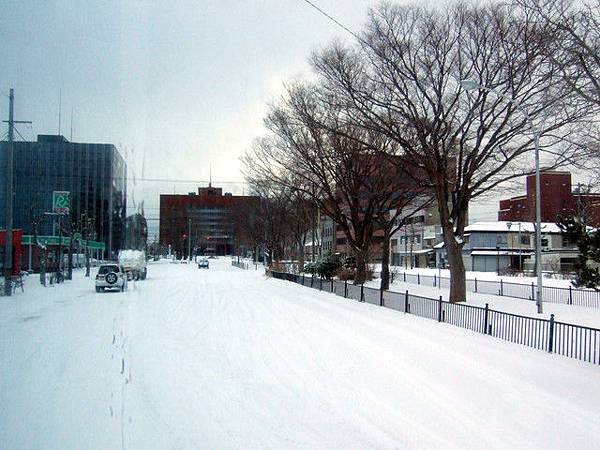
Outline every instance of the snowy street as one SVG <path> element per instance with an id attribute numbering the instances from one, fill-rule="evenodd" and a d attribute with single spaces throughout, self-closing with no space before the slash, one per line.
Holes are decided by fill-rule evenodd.
<path id="1" fill-rule="evenodd" d="M 93 282 L 80 271 L 65 285 L 43 288 L 34 275 L 27 280 L 24 293 L 0 298 L 0 449 L 75 449 L 394 448 L 578 448 L 597 448 L 600 425 L 600 379 L 598 366 L 509 343 L 437 322 L 346 299 L 279 280 L 265 278 L 264 272 L 233 268 L 229 258 L 210 260 L 210 270 L 199 270 L 195 264 L 150 263 L 147 281 L 131 282 L 126 293 L 95 293 Z"/>

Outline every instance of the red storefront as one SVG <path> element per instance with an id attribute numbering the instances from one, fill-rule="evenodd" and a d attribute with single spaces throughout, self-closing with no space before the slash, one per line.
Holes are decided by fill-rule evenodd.
<path id="1" fill-rule="evenodd" d="M 12 263 L 13 270 L 13 274 L 18 274 L 21 270 L 22 242 L 23 230 L 13 230 L 13 265 Z M 0 230 L 0 267 L 2 271 L 2 275 L 4 272 L 4 256 L 5 248 L 6 230 Z"/>

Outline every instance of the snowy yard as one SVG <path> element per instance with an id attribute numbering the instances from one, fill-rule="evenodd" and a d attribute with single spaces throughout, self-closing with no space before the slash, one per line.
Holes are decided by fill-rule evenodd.
<path id="1" fill-rule="evenodd" d="M 93 282 L 78 272 L 74 281 L 58 287 L 41 288 L 34 277 L 27 281 L 25 294 L 0 299 L 0 449 L 94 449 L 363 448 L 597 448 L 597 432 L 600 427 L 600 379 L 598 366 L 516 345 L 470 331 L 264 277 L 261 271 L 244 271 L 230 266 L 230 259 L 211 260 L 211 270 L 198 270 L 195 265 L 150 264 L 148 280 L 130 284 L 126 293 L 94 293 Z"/>
<path id="2" fill-rule="evenodd" d="M 531 317 L 549 319 L 553 313 L 556 321 L 586 326 L 600 329 L 600 308 L 544 302 L 543 307 L 543 314 L 538 314 L 535 302 L 530 300 L 505 296 L 467 292 L 467 305 L 484 306 L 488 302 L 490 309 Z M 433 287 L 400 281 L 396 281 L 390 285 L 390 291 L 405 293 L 407 289 L 410 294 L 424 296 L 430 298 L 437 298 L 441 295 L 444 300 L 449 300 L 449 289 Z M 381 281 L 377 279 L 364 284 L 367 286 L 378 289 Z"/>

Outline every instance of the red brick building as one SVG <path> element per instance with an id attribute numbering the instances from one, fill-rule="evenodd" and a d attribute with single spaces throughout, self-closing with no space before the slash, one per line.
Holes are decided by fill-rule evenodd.
<path id="1" fill-rule="evenodd" d="M 249 203 L 255 201 L 257 197 L 245 196 L 234 196 L 229 193 L 223 194 L 222 188 L 210 187 L 199 188 L 198 193 L 192 192 L 187 195 L 175 194 L 161 194 L 160 199 L 160 227 L 159 238 L 161 246 L 170 246 L 172 252 L 176 253 L 178 257 L 188 256 L 188 248 L 191 248 L 192 254 L 215 255 L 221 255 L 232 254 L 236 246 L 236 220 L 232 212 L 242 210 Z"/>
<path id="2" fill-rule="evenodd" d="M 570 172 L 554 171 L 546 171 L 540 173 L 541 211 L 541 221 L 556 223 L 560 216 L 565 216 L 582 210 L 586 212 L 589 219 L 589 224 L 593 226 L 600 226 L 600 194 L 594 194 L 573 192 Z M 498 221 L 532 221 L 535 217 L 535 175 L 528 175 L 526 182 L 526 195 L 514 197 L 499 201 Z"/>

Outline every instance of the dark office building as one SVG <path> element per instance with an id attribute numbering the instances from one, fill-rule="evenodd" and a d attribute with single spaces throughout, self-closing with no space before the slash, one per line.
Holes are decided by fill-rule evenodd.
<path id="1" fill-rule="evenodd" d="M 33 234 L 33 221 L 41 218 L 38 230 L 39 235 L 56 235 L 55 218 L 43 214 L 52 211 L 52 191 L 70 191 L 71 213 L 66 222 L 79 220 L 83 213 L 94 220 L 94 235 L 89 238 L 106 244 L 106 257 L 111 257 L 122 247 L 124 239 L 126 204 L 126 163 L 113 144 L 72 143 L 62 136 L 50 135 L 38 135 L 37 142 L 14 142 L 14 210 L 13 227 L 22 229 L 25 234 Z M 4 221 L 6 178 L 6 142 L 2 142 L 0 156 L 0 228 L 4 228 Z"/>
<path id="2" fill-rule="evenodd" d="M 256 197 L 246 196 L 233 196 L 228 193 L 223 194 L 222 189 L 210 186 L 205 188 L 199 188 L 198 193 L 192 192 L 188 195 L 164 194 L 160 196 L 160 244 L 166 247 L 170 245 L 171 251 L 179 256 L 188 254 L 188 247 L 194 254 L 215 255 L 223 255 L 232 254 L 236 248 L 236 222 L 241 220 L 238 213 L 243 212 L 246 206 L 256 201 Z"/>

